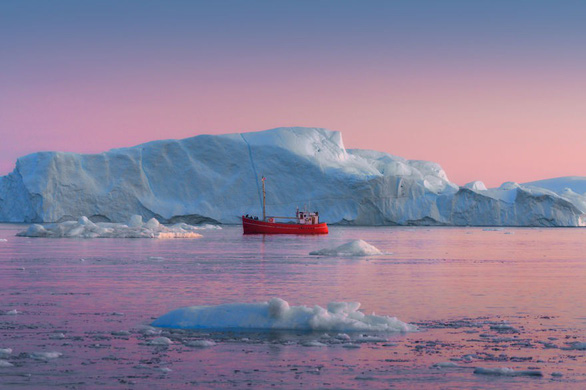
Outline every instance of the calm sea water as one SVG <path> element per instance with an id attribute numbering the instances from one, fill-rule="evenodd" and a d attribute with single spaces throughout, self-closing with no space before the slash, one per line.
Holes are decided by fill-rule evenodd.
<path id="1" fill-rule="evenodd" d="M 226 226 L 221 230 L 203 231 L 204 238 L 180 240 L 122 239 L 39 239 L 14 237 L 24 226 L 0 225 L 0 348 L 12 348 L 12 353 L 0 354 L 0 388 L 210 388 L 366 388 L 540 388 L 544 387 L 581 388 L 586 386 L 586 343 L 586 313 L 586 229 L 378 228 L 332 227 L 328 236 L 243 236 L 239 226 Z M 147 334 L 142 326 L 172 309 L 185 306 L 265 301 L 280 296 L 292 305 L 325 305 L 332 301 L 357 301 L 365 312 L 393 316 L 421 327 L 420 333 L 376 335 L 374 342 L 359 343 L 359 348 L 344 348 L 322 333 L 197 332 L 164 330 L 161 334 Z M 310 251 L 339 245 L 355 239 L 363 239 L 386 254 L 367 258 L 308 256 Z M 537 372 L 543 376 L 482 375 L 473 372 L 477 367 Z M 210 348 L 189 348 L 186 342 L 204 338 L 217 342 Z M 148 345 L 157 336 L 169 337 L 174 343 L 167 346 Z M 63 355 L 50 359 L 35 352 L 58 352 Z M 309 347 L 317 340 L 326 346 Z"/>

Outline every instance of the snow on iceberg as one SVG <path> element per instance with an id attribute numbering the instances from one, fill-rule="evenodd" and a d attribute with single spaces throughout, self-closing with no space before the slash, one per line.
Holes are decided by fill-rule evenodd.
<path id="1" fill-rule="evenodd" d="M 186 307 L 174 310 L 156 319 L 151 325 L 166 328 L 194 329 L 267 330 L 337 331 L 376 331 L 403 332 L 416 331 L 416 327 L 389 316 L 366 315 L 359 311 L 360 303 L 352 302 L 331 302 L 326 309 L 316 305 L 312 307 L 302 306 L 291 306 L 281 298 L 272 298 L 269 302 L 225 304 L 214 306 L 200 306 Z"/>
<path id="2" fill-rule="evenodd" d="M 548 189 L 510 183 L 496 189 L 484 190 L 479 181 L 462 188 L 451 182 L 438 163 L 406 159 L 377 151 L 345 149 L 340 132 L 323 129 L 292 127 L 259 132 L 210 136 L 203 135 L 181 140 L 161 140 L 127 148 L 115 149 L 99 154 L 81 154 L 57 152 L 41 152 L 18 158 L 14 172 L 0 178 L 0 221 L 37 223 L 75 220 L 84 215 L 101 222 L 125 222 L 134 214 L 163 223 L 239 223 L 241 214 L 259 213 L 262 204 L 261 175 L 267 176 L 267 211 L 273 215 L 290 215 L 295 207 L 307 204 L 319 211 L 321 220 L 330 223 L 361 225 L 451 225 L 504 226 L 586 226 L 586 196 L 575 186 L 572 194 L 560 194 Z"/>
<path id="3" fill-rule="evenodd" d="M 72 238 L 157 238 L 161 239 L 166 238 L 198 238 L 202 236 L 197 231 L 203 228 L 212 228 L 211 226 L 197 227 L 188 225 L 184 223 L 177 224 L 170 226 L 165 226 L 161 224 L 154 218 L 144 223 L 141 216 L 136 215 L 132 216 L 128 224 L 110 223 L 94 223 L 84 216 L 77 221 L 69 221 L 58 223 L 45 225 L 33 224 L 28 229 L 17 234 L 18 236 L 29 237 Z"/>
<path id="4" fill-rule="evenodd" d="M 380 255 L 383 253 L 377 248 L 373 246 L 362 240 L 355 240 L 334 248 L 327 248 L 315 251 L 310 252 L 309 255 L 326 256 L 365 256 Z"/>

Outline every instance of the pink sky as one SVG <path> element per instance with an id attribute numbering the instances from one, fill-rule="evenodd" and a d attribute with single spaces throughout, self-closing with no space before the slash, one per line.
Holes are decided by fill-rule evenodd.
<path id="1" fill-rule="evenodd" d="M 506 181 L 522 182 L 553 177 L 584 174 L 586 155 L 583 150 L 586 139 L 586 112 L 578 103 L 586 100 L 586 83 L 568 79 L 556 80 L 555 86 L 540 74 L 532 74 L 475 78 L 470 75 L 430 75 L 401 80 L 363 77 L 340 84 L 337 76 L 305 75 L 303 84 L 296 80 L 284 80 L 277 75 L 249 75 L 253 80 L 190 80 L 187 73 L 180 84 L 170 85 L 163 79 L 136 78 L 111 86 L 100 80 L 85 80 L 81 83 L 37 86 L 33 95 L 24 90 L 6 103 L 12 108 L 3 119 L 4 126 L 11 130 L 2 136 L 2 174 L 11 171 L 17 156 L 40 150 L 54 150 L 96 153 L 115 147 L 129 146 L 157 139 L 190 137 L 195 135 L 256 131 L 282 126 L 324 127 L 342 132 L 346 147 L 379 150 L 411 159 L 431 160 L 441 164 L 451 180 L 461 185 L 473 180 L 481 180 L 491 187 Z"/>
<path id="2" fill-rule="evenodd" d="M 586 176 L 586 109 L 586 58 L 583 54 L 586 46 L 585 7 L 570 9 L 551 8 L 544 3 L 505 14 L 499 5 L 468 5 L 455 1 L 434 5 L 428 2 L 426 14 L 420 6 L 390 2 L 373 2 L 368 8 L 352 2 L 343 2 L 335 9 L 327 3 L 270 3 L 264 2 L 232 3 L 237 13 L 204 1 L 170 8 L 156 2 L 142 8 L 115 2 L 82 3 L 56 12 L 49 3 L 40 2 L 34 7 L 21 6 L 18 2 L 0 4 L 8 18 L 0 21 L 0 33 L 14 38 L 0 44 L 4 57 L 0 91 L 0 175 L 12 171 L 17 157 L 40 150 L 52 150 L 93 153 L 160 139 L 263 130 L 284 126 L 322 127 L 341 131 L 346 147 L 379 150 L 407 158 L 439 162 L 453 182 L 461 185 L 474 180 L 482 180 L 490 187 L 509 181 L 523 182 L 562 176 Z"/>

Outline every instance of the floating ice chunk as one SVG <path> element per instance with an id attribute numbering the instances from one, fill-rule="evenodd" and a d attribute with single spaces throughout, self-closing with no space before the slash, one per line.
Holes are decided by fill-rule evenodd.
<path id="1" fill-rule="evenodd" d="M 13 364 L 7 361 L 8 360 L 0 359 L 0 368 L 5 367 L 12 367 L 13 365 Z"/>
<path id="2" fill-rule="evenodd" d="M 375 336 L 365 335 L 360 335 L 360 337 L 355 340 L 356 342 L 365 343 L 388 342 L 387 341 L 389 340 L 387 338 Z"/>
<path id="3" fill-rule="evenodd" d="M 510 368 L 489 368 L 477 367 L 474 371 L 475 374 L 485 375 L 506 376 L 544 376 L 540 370 L 519 370 L 517 371 Z"/>
<path id="4" fill-rule="evenodd" d="M 157 335 L 161 334 L 161 330 L 159 329 L 157 329 L 148 325 L 142 325 L 138 330 L 138 332 L 144 335 L 149 336 L 153 335 Z"/>
<path id="5" fill-rule="evenodd" d="M 21 313 L 15 309 L 5 312 L 5 315 L 16 315 Z"/>
<path id="6" fill-rule="evenodd" d="M 13 350 L 10 348 L 0 348 L 0 357 L 5 357 L 11 354 Z"/>
<path id="7" fill-rule="evenodd" d="M 0 237 L 0 242 L 6 242 L 9 240 L 1 238 Z"/>
<path id="8" fill-rule="evenodd" d="M 402 332 L 416 331 L 416 327 L 401 321 L 394 317 L 373 315 L 366 315 L 359 311 L 360 303 L 346 303 L 338 302 L 328 305 L 328 310 L 316 305 L 312 307 L 300 306 L 290 306 L 285 300 L 274 298 L 267 302 L 224 304 L 216 306 L 198 306 L 186 307 L 174 310 L 156 319 L 151 325 L 168 328 L 197 329 L 261 329 L 284 330 L 347 331 L 379 331 Z"/>
<path id="9" fill-rule="evenodd" d="M 62 333 L 54 333 L 49 336 L 50 339 L 64 339 L 67 337 Z"/>
<path id="10" fill-rule="evenodd" d="M 142 222 L 142 217 L 138 215 L 133 215 L 127 225 L 119 223 L 93 223 L 87 217 L 83 216 L 77 221 L 68 221 L 61 223 L 48 224 L 44 226 L 36 224 L 31 225 L 28 229 L 17 234 L 17 236 L 33 237 L 72 238 L 186 238 L 198 238 L 202 235 L 196 232 L 205 228 L 193 226 L 182 223 L 168 226 L 162 225 L 154 218 L 145 223 Z"/>
<path id="11" fill-rule="evenodd" d="M 567 349 L 576 350 L 586 350 L 586 342 L 572 342 L 574 343 L 570 343 Z"/>
<path id="12" fill-rule="evenodd" d="M 316 340 L 312 340 L 312 341 L 303 342 L 302 345 L 302 346 L 309 347 L 323 347 L 327 346 L 327 345 Z"/>
<path id="13" fill-rule="evenodd" d="M 151 345 L 166 346 L 172 344 L 172 342 L 169 338 L 165 337 L 158 337 L 148 342 L 149 345 Z"/>
<path id="14" fill-rule="evenodd" d="M 380 250 L 373 246 L 362 240 L 355 240 L 342 245 L 335 248 L 329 248 L 323 249 L 316 251 L 310 252 L 309 255 L 326 256 L 364 256 L 381 255 L 382 253 Z"/>
<path id="15" fill-rule="evenodd" d="M 130 336 L 131 334 L 130 332 L 125 330 L 120 330 L 122 331 L 113 331 L 112 330 L 111 335 L 116 336 Z"/>
<path id="16" fill-rule="evenodd" d="M 62 353 L 54 351 L 49 351 L 51 352 L 34 352 L 29 354 L 29 357 L 36 360 L 47 360 L 54 359 L 58 358 L 62 356 Z"/>
<path id="17" fill-rule="evenodd" d="M 495 330 L 500 333 L 520 333 L 520 330 L 512 326 L 513 325 L 502 323 L 504 324 L 499 324 L 491 325 L 490 328 L 491 330 Z"/>
<path id="18" fill-rule="evenodd" d="M 201 348 L 206 348 L 211 347 L 216 345 L 215 341 L 204 339 L 200 340 L 190 341 L 184 344 L 188 346 L 190 347 Z"/>
<path id="19" fill-rule="evenodd" d="M 440 368 L 455 368 L 460 367 L 459 365 L 453 362 L 438 362 L 440 363 L 436 363 L 431 367 Z"/>

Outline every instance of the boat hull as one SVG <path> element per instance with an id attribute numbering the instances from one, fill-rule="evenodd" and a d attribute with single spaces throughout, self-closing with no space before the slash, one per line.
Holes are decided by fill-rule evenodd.
<path id="1" fill-rule="evenodd" d="M 274 223 L 251 219 L 242 216 L 243 234 L 298 234 L 305 235 L 324 234 L 328 234 L 328 228 L 326 223 L 313 224 L 313 225 L 281 223 Z"/>

